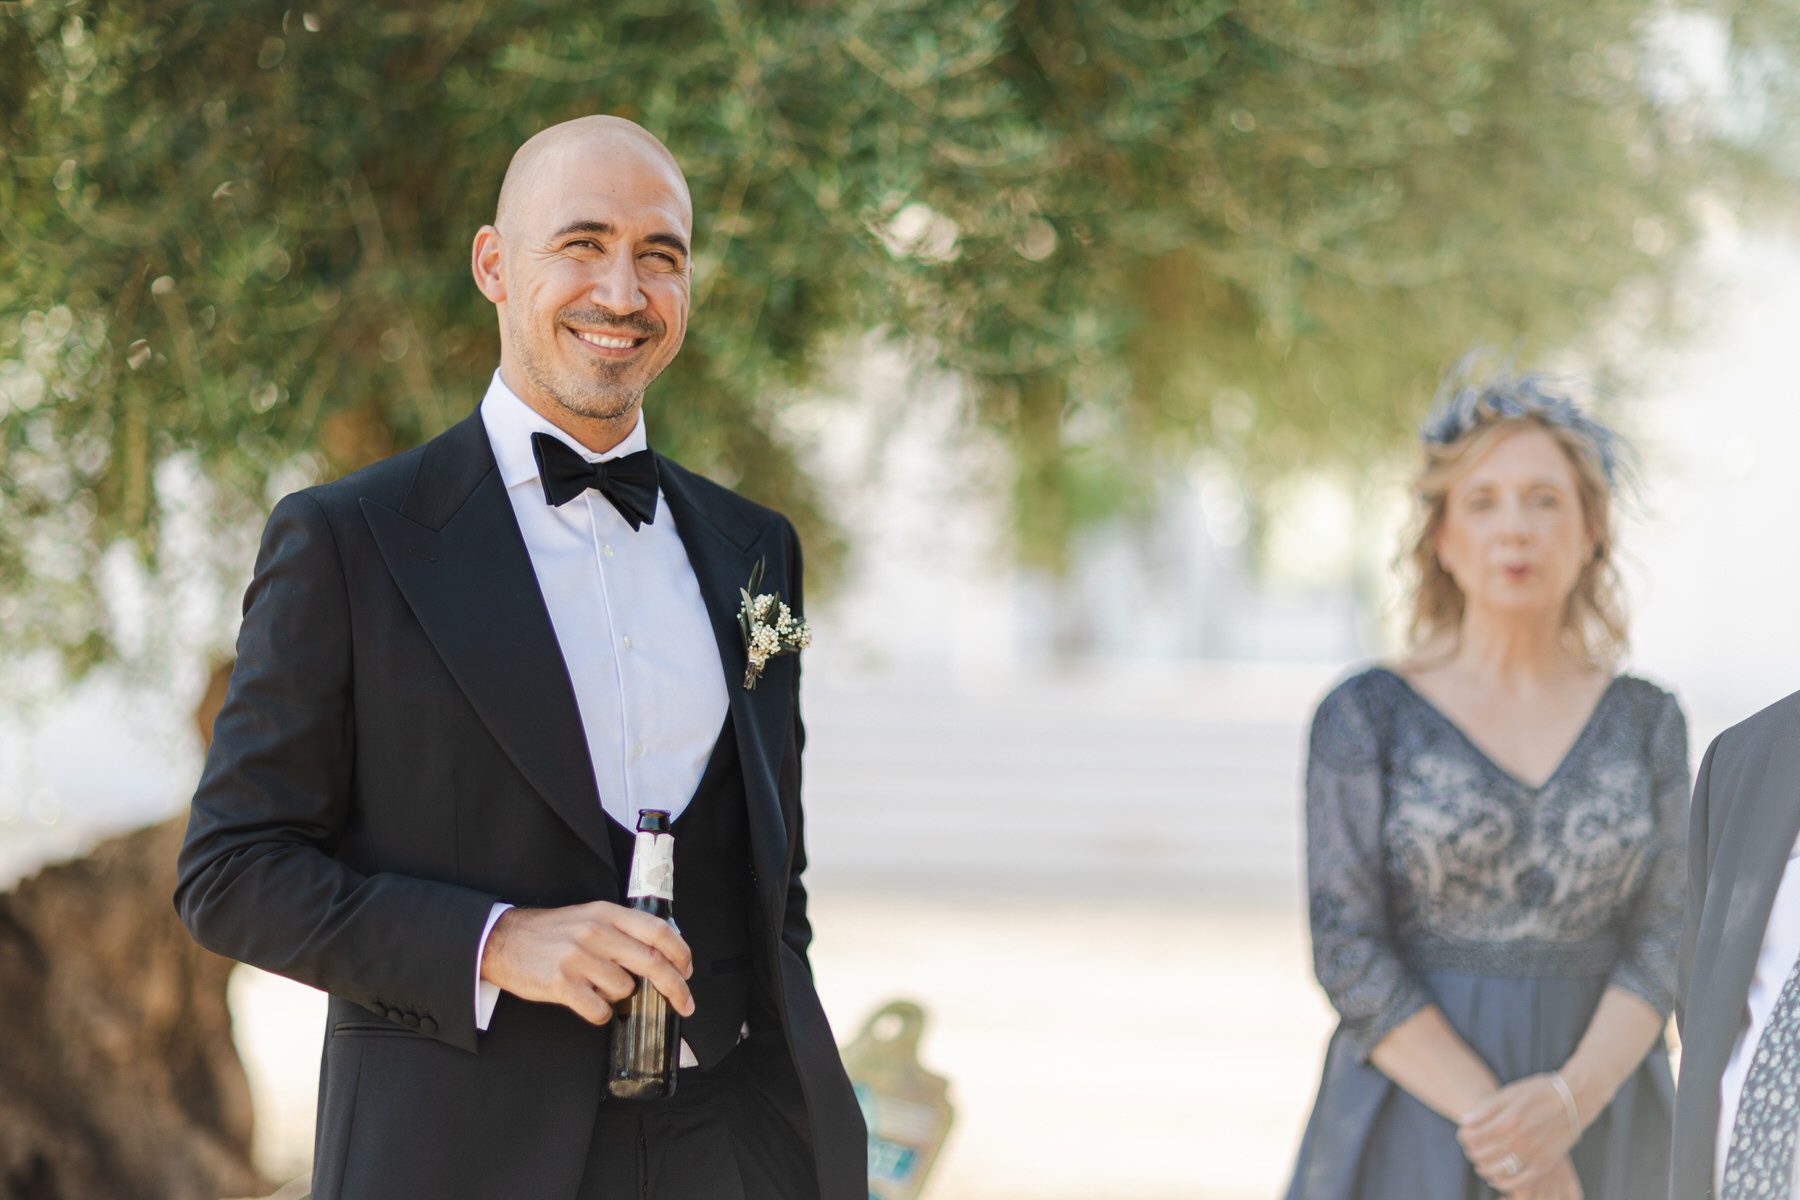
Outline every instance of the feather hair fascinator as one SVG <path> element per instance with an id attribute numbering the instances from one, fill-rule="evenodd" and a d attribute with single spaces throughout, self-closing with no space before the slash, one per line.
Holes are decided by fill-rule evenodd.
<path id="1" fill-rule="evenodd" d="M 1440 384 L 1428 417 L 1418 431 L 1427 447 L 1453 445 L 1481 427 L 1511 419 L 1528 419 L 1570 431 L 1589 446 L 1613 494 L 1629 488 L 1635 472 L 1630 444 L 1608 426 L 1588 414 L 1575 402 L 1566 383 L 1542 373 L 1513 373 L 1507 360 L 1492 374 L 1477 376 L 1478 361 L 1491 356 L 1485 351 L 1474 351 L 1462 358 Z"/>

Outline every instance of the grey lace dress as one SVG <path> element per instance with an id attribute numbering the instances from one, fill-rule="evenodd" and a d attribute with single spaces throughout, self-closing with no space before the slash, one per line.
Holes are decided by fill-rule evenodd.
<path id="1" fill-rule="evenodd" d="M 1672 696 L 1645 680 L 1621 675 L 1612 681 L 1567 755 L 1541 787 L 1530 787 L 1493 763 L 1464 733 L 1399 675 L 1378 666 L 1346 680 L 1323 699 L 1312 725 L 1306 783 L 1308 893 L 1315 973 L 1339 1015 L 1287 1200 L 1488 1200 L 1495 1195 L 1464 1160 L 1453 1127 L 1370 1065 L 1368 1053 L 1394 1026 L 1431 1003 L 1504 1082 L 1558 1068 L 1574 1049 L 1607 987 L 1623 987 L 1666 1015 L 1673 1007 L 1683 890 L 1688 776 L 1686 719 Z M 1673 1088 L 1666 1049 L 1659 1041 L 1571 1152 L 1587 1200 L 1638 1200 L 1665 1195 Z"/>

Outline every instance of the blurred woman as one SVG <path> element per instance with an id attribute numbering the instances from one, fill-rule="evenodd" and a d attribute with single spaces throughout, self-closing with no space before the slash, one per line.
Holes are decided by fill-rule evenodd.
<path id="1" fill-rule="evenodd" d="M 1422 520 L 1413 546 L 1412 649 L 1398 664 L 1365 669 L 1324 698 L 1312 723 L 1306 785 L 1308 889 L 1315 972 L 1340 1017 L 1288 1194 L 1289 1200 L 1472 1200 L 1501 1193 L 1519 1200 L 1640 1200 L 1665 1195 L 1673 1083 L 1662 1035 L 1673 1001 L 1681 911 L 1688 778 L 1685 716 L 1672 696 L 1650 682 L 1614 671 L 1627 641 L 1613 566 L 1612 507 L 1622 448 L 1612 433 L 1533 375 L 1462 384 L 1453 375 L 1423 431 Z"/>

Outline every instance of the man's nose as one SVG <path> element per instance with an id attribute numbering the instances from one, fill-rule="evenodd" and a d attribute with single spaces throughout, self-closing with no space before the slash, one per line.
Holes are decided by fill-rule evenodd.
<path id="1" fill-rule="evenodd" d="M 590 299 L 595 305 L 616 313 L 628 313 L 640 311 L 646 304 L 646 299 L 640 288 L 635 259 L 624 252 L 616 252 L 599 261 L 590 290 Z"/>

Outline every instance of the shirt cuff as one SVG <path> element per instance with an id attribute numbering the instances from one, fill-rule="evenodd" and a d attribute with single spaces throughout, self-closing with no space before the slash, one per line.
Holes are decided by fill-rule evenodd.
<path id="1" fill-rule="evenodd" d="M 485 1031 L 488 1027 L 501 992 L 499 986 L 481 978 L 481 966 L 488 938 L 501 914 L 515 906 L 502 902 L 496 902 L 492 906 L 480 937 L 477 952 L 477 970 L 475 1000 L 475 1026 L 478 1031 Z"/>

